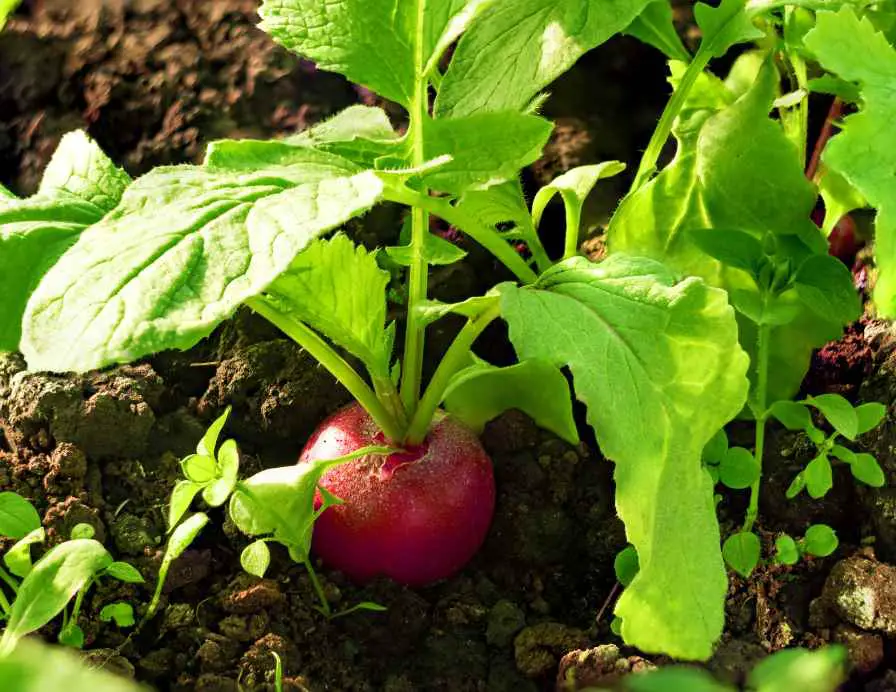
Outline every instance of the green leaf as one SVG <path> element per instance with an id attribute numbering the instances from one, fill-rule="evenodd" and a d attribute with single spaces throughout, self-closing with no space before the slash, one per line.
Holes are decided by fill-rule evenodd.
<path id="1" fill-rule="evenodd" d="M 270 562 L 270 552 L 265 540 L 256 540 L 248 545 L 241 553 L 240 560 L 243 569 L 250 574 L 259 577 L 263 577 L 269 566 Z"/>
<path id="2" fill-rule="evenodd" d="M 0 0 L 0 31 L 4 28 L 8 18 L 18 6 L 21 2 L 21 0 Z"/>
<path id="3" fill-rule="evenodd" d="M 672 8 L 669 0 L 657 0 L 648 5 L 623 32 L 637 38 L 643 42 L 658 49 L 671 59 L 686 62 L 690 61 L 691 55 L 684 46 L 674 26 Z"/>
<path id="4" fill-rule="evenodd" d="M 795 287 L 799 297 L 807 307 L 815 312 L 823 319 L 832 319 L 845 324 L 854 321 L 862 315 L 862 302 L 854 284 L 852 275 L 848 268 L 838 259 L 829 255 L 816 255 L 809 258 L 800 266 L 795 277 Z"/>
<path id="5" fill-rule="evenodd" d="M 538 228 L 545 208 L 556 194 L 560 195 L 566 208 L 567 223 L 574 224 L 574 229 L 567 228 L 567 235 L 571 232 L 578 234 L 582 209 L 588 196 L 596 184 L 602 179 L 613 177 L 624 170 L 626 165 L 616 160 L 593 165 L 576 167 L 559 176 L 539 190 L 534 199 L 532 206 L 532 214 L 533 224 Z"/>
<path id="6" fill-rule="evenodd" d="M 197 454 L 186 456 L 180 463 L 181 468 L 185 477 L 191 482 L 203 485 L 209 483 L 216 477 L 217 469 L 217 465 L 213 456 L 208 456 Z"/>
<path id="7" fill-rule="evenodd" d="M 813 426 L 810 412 L 806 405 L 800 402 L 785 400 L 785 401 L 775 401 L 769 409 L 769 415 L 775 418 L 785 426 L 788 430 L 807 430 Z"/>
<path id="8" fill-rule="evenodd" d="M 831 449 L 831 454 L 836 458 L 846 463 L 853 464 L 856 460 L 856 454 L 851 450 L 840 445 L 834 444 Z"/>
<path id="9" fill-rule="evenodd" d="M 58 642 L 62 645 L 77 649 L 82 649 L 84 645 L 85 637 L 83 630 L 74 622 L 70 622 L 63 627 L 58 636 Z"/>
<path id="10" fill-rule="evenodd" d="M 707 255 L 730 267 L 743 270 L 754 276 L 758 274 L 765 260 L 765 254 L 759 240 L 753 235 L 743 231 L 733 230 L 721 231 L 717 229 L 691 229 L 687 231 L 696 246 Z"/>
<path id="11" fill-rule="evenodd" d="M 819 191 L 824 202 L 825 213 L 823 227 L 824 234 L 829 236 L 842 217 L 852 211 L 868 207 L 867 202 L 861 194 L 841 176 L 822 164 L 820 168 Z"/>
<path id="12" fill-rule="evenodd" d="M 795 690 L 811 690 L 815 692 L 835 692 L 846 678 L 847 664 L 847 652 L 844 646 L 834 645 L 811 651 L 802 648 L 784 649 L 764 659 L 753 669 L 748 678 L 748 688 L 757 692 L 791 692 Z"/>
<path id="13" fill-rule="evenodd" d="M 160 568 L 160 574 L 167 572 L 168 567 L 189 547 L 209 521 L 208 515 L 200 512 L 191 516 L 173 530 L 169 538 Z"/>
<path id="14" fill-rule="evenodd" d="M 858 406 L 854 409 L 858 420 L 857 435 L 862 435 L 876 428 L 883 420 L 887 413 L 887 408 L 884 404 L 877 402 L 869 402 Z"/>
<path id="15" fill-rule="evenodd" d="M 445 47 L 477 14 L 469 11 L 457 17 L 470 3 L 465 0 L 336 0 L 324 4 L 299 0 L 265 0 L 258 12 L 263 20 L 260 27 L 288 49 L 312 60 L 322 69 L 341 73 L 353 81 L 367 86 L 383 96 L 408 107 L 413 99 L 416 80 L 423 77 L 426 66 L 432 56 Z"/>
<path id="16" fill-rule="evenodd" d="M 51 548 L 36 564 L 20 586 L 9 616 L 0 644 L 0 651 L 7 652 L 22 637 L 42 627 L 63 610 L 74 595 L 88 584 L 91 579 L 113 562 L 111 555 L 99 542 L 91 539 L 79 539 L 68 541 Z"/>
<path id="17" fill-rule="evenodd" d="M 230 496 L 234 489 L 236 484 L 236 478 L 218 478 L 202 489 L 202 497 L 207 504 L 212 507 L 217 507 L 223 505 Z"/>
<path id="18" fill-rule="evenodd" d="M 222 479 L 236 481 L 239 470 L 239 452 L 237 444 L 234 440 L 226 440 L 221 446 L 217 454 L 218 470 L 219 474 Z"/>
<path id="19" fill-rule="evenodd" d="M 428 264 L 438 266 L 451 265 L 466 257 L 467 253 L 455 244 L 431 233 L 427 233 L 424 237 L 424 255 Z M 391 260 L 402 266 L 409 267 L 413 261 L 413 252 L 410 245 L 403 245 L 383 248 Z"/>
<path id="20" fill-rule="evenodd" d="M 73 527 L 70 533 L 70 539 L 87 539 L 95 537 L 95 529 L 91 524 L 83 523 L 79 523 Z"/>
<path id="21" fill-rule="evenodd" d="M 470 318 L 474 318 L 480 315 L 486 310 L 492 308 L 499 297 L 491 292 L 484 296 L 478 296 L 456 303 L 443 303 L 431 300 L 424 301 L 416 306 L 416 311 L 423 323 L 427 325 L 450 314 L 455 314 Z"/>
<path id="22" fill-rule="evenodd" d="M 375 256 L 343 235 L 338 234 L 331 239 L 315 241 L 295 258 L 288 271 L 279 277 L 267 290 L 268 296 L 279 310 L 316 329 L 363 361 L 374 378 L 388 378 L 393 342 L 386 332 L 386 287 L 389 281 L 389 274 L 379 268 Z"/>
<path id="23" fill-rule="evenodd" d="M 11 492 L 0 492 L 0 536 L 19 540 L 41 527 L 41 521 L 37 512 L 31 503 L 15 493 Z"/>
<path id="24" fill-rule="evenodd" d="M 209 427 L 197 445 L 196 450 L 196 454 L 200 456 L 215 461 L 219 436 L 224 427 L 231 412 L 233 406 L 228 406 L 225 410 Z M 186 459 L 180 463 L 182 468 L 186 462 Z"/>
<path id="25" fill-rule="evenodd" d="M 791 536 L 785 534 L 777 538 L 775 542 L 776 550 L 776 555 L 775 559 L 779 564 L 790 565 L 796 564 L 799 560 L 800 554 L 797 544 Z"/>
<path id="26" fill-rule="evenodd" d="M 639 570 L 638 554 L 634 546 L 629 545 L 617 554 L 614 560 L 614 571 L 617 579 L 623 587 L 628 587 L 634 579 Z"/>
<path id="27" fill-rule="evenodd" d="M 10 653 L 0 658 L 0 687 L 5 690 L 20 692 L 47 692 L 53 690 L 67 690 L 71 692 L 140 692 L 143 688 L 119 675 L 114 675 L 85 665 L 83 658 L 61 647 L 44 644 L 35 638 L 23 641 Z"/>
<path id="28" fill-rule="evenodd" d="M 861 89 L 862 103 L 859 112 L 846 118 L 843 131 L 827 143 L 822 160 L 829 169 L 840 176 L 878 211 L 875 239 L 877 265 L 880 271 L 875 290 L 875 299 L 881 313 L 891 316 L 896 310 L 896 198 L 892 184 L 893 172 L 896 167 L 896 146 L 891 146 L 887 137 L 896 113 L 896 95 L 891 87 L 896 76 L 896 51 L 868 18 L 859 19 L 852 8 L 845 5 L 837 12 L 817 12 L 815 28 L 806 36 L 804 43 L 814 54 L 823 67 L 846 81 L 858 84 Z"/>
<path id="29" fill-rule="evenodd" d="M 703 36 L 700 48 L 700 52 L 707 52 L 714 57 L 723 57 L 733 45 L 760 39 L 764 33 L 753 24 L 753 15 L 747 11 L 747 0 L 723 0 L 717 8 L 704 3 L 697 3 L 694 8 L 694 15 Z"/>
<path id="30" fill-rule="evenodd" d="M 743 577 L 748 578 L 759 562 L 761 549 L 759 537 L 751 532 L 739 532 L 728 537 L 723 544 L 722 553 L 725 561 L 732 569 Z"/>
<path id="31" fill-rule="evenodd" d="M 106 605 L 102 608 L 99 615 L 100 620 L 104 622 L 109 622 L 114 621 L 117 626 L 122 628 L 134 626 L 135 622 L 133 608 L 130 604 L 123 602 L 117 602 Z"/>
<path id="32" fill-rule="evenodd" d="M 865 453 L 860 453 L 855 455 L 855 460 L 850 463 L 851 473 L 855 479 L 869 486 L 877 488 L 886 486 L 886 479 L 883 471 L 873 455 Z"/>
<path id="33" fill-rule="evenodd" d="M 622 619 L 626 642 L 645 651 L 662 651 L 677 658 L 700 659 L 708 657 L 722 629 L 726 581 L 721 558 L 711 479 L 703 470 L 701 454 L 706 443 L 743 405 L 746 394 L 747 357 L 738 347 L 733 313 L 723 293 L 692 278 L 679 282 L 673 273 L 652 260 L 615 255 L 597 266 L 580 257 L 568 259 L 546 271 L 533 287 L 522 288 L 502 283 L 502 314 L 509 324 L 511 339 L 520 359 L 539 358 L 571 369 L 578 397 L 588 406 L 588 418 L 606 457 L 616 462 L 617 510 L 625 524 L 628 538 L 638 551 L 641 571 L 619 600 L 616 612 Z"/>
<path id="34" fill-rule="evenodd" d="M 196 495 L 203 489 L 204 485 L 190 481 L 179 481 L 175 486 L 172 492 L 170 502 L 168 516 L 168 525 L 169 529 L 174 528 L 187 511 Z"/>
<path id="35" fill-rule="evenodd" d="M 238 484 L 230 499 L 228 516 L 241 531 L 250 536 L 268 536 L 289 548 L 294 560 L 300 562 L 308 560 L 313 524 L 317 515 L 314 508 L 314 497 L 321 477 L 330 467 L 369 455 L 388 454 L 395 451 L 389 447 L 363 447 L 351 454 L 331 460 L 267 469 Z"/>
<path id="36" fill-rule="evenodd" d="M 3 560 L 11 573 L 18 577 L 23 578 L 32 570 L 32 563 L 30 549 L 30 545 L 37 543 L 42 543 L 45 539 L 45 532 L 43 528 L 37 528 L 16 542 L 3 556 Z"/>
<path id="37" fill-rule="evenodd" d="M 819 410 L 838 433 L 851 440 L 855 439 L 858 433 L 858 417 L 851 404 L 843 396 L 836 394 L 822 394 L 822 395 L 806 397 L 805 403 Z"/>
<path id="38" fill-rule="evenodd" d="M 810 554 L 819 557 L 827 557 L 835 551 L 839 544 L 835 531 L 830 526 L 823 524 L 816 524 L 809 527 L 806 532 L 803 543 L 806 551 Z"/>
<path id="39" fill-rule="evenodd" d="M 812 499 L 818 499 L 825 496 L 833 486 L 832 468 L 829 460 L 826 455 L 820 454 L 809 463 L 801 474 L 804 480 L 807 491 Z"/>
<path id="40" fill-rule="evenodd" d="M 0 286 L 4 299 L 0 304 L 0 351 L 18 350 L 20 341 L 22 317 L 28 300 L 43 276 L 75 241 L 86 227 L 101 220 L 118 202 L 130 179 L 123 171 L 117 168 L 85 133 L 78 131 L 63 137 L 48 166 L 38 193 L 33 197 L 22 200 L 0 195 Z"/>
<path id="41" fill-rule="evenodd" d="M 726 486 L 732 489 L 744 489 L 749 487 L 759 478 L 760 470 L 754 458 L 753 454 L 743 447 L 734 447 L 728 449 L 719 466 L 720 481 Z"/>
<path id="42" fill-rule="evenodd" d="M 731 692 L 731 688 L 714 680 L 711 674 L 701 669 L 672 665 L 624 677 L 624 685 L 620 689 L 626 692 Z"/>
<path id="43" fill-rule="evenodd" d="M 789 500 L 794 499 L 806 487 L 805 472 L 800 472 L 793 480 L 785 492 L 785 497 Z"/>
<path id="44" fill-rule="evenodd" d="M 454 118 L 477 113 L 524 109 L 537 93 L 572 66 L 582 54 L 602 43 L 631 23 L 652 0 L 602 0 L 598 3 L 583 4 L 580 0 L 516 0 L 512 3 L 495 2 L 484 9 L 459 42 L 448 70 L 441 83 L 436 103 L 437 116 Z"/>
<path id="45" fill-rule="evenodd" d="M 480 113 L 461 118 L 427 120 L 424 129 L 424 150 L 426 160 L 433 160 L 445 155 L 451 155 L 451 161 L 420 176 L 429 188 L 458 195 L 470 189 L 485 188 L 517 178 L 520 169 L 540 158 L 553 128 L 552 122 L 538 116 L 508 110 L 504 111 Z"/>
<path id="46" fill-rule="evenodd" d="M 309 149 L 294 146 L 295 156 L 290 164 L 273 165 L 251 172 L 212 170 L 189 166 L 157 168 L 131 185 L 115 212 L 92 226 L 46 275 L 29 302 L 23 326 L 22 350 L 32 369 L 85 371 L 163 350 L 189 348 L 210 332 L 245 300 L 261 293 L 314 238 L 370 208 L 379 198 L 383 185 L 372 172 L 359 172 L 349 161 Z"/>
<path id="47" fill-rule="evenodd" d="M 552 432 L 571 444 L 578 444 L 579 439 L 574 420 L 568 381 L 560 370 L 549 362 L 538 360 L 525 360 L 521 363 L 507 367 L 497 367 L 481 361 L 457 373 L 449 384 L 445 393 L 444 404 L 446 409 L 474 430 L 481 432 L 486 423 L 510 409 L 518 409 L 532 418 L 538 426 Z"/>
<path id="48" fill-rule="evenodd" d="M 704 448 L 702 455 L 703 462 L 712 465 L 716 465 L 720 463 L 729 449 L 729 444 L 727 436 L 724 429 L 720 429 L 709 441 Z"/>
<path id="49" fill-rule="evenodd" d="M 711 255 L 725 248 L 731 228 L 751 235 L 760 242 L 771 234 L 777 248 L 771 260 L 780 267 L 796 266 L 812 254 L 827 254 L 822 235 L 809 219 L 818 195 L 805 176 L 798 152 L 778 123 L 768 118 L 779 79 L 774 69 L 766 64 L 745 94 L 736 100 L 734 94 L 723 82 L 704 74 L 699 77 L 674 128 L 679 147 L 673 161 L 662 172 L 624 200 L 610 222 L 608 238 L 610 252 L 636 253 L 654 258 L 687 275 L 701 276 L 710 284 L 728 290 L 740 311 L 762 314 L 766 305 L 753 279 L 737 266 L 727 266 Z M 789 399 L 799 388 L 814 350 L 842 333 L 842 324 L 830 319 L 823 319 L 796 299 L 795 291 L 778 305 L 770 321 L 793 320 L 771 330 L 768 396 L 770 400 Z M 758 327 L 741 314 L 738 319 L 741 345 L 755 356 Z M 722 235 L 710 255 L 697 244 L 693 231 L 713 230 Z M 754 248 L 736 254 L 739 266 L 756 255 Z M 733 7 L 735 3 L 725 2 L 717 11 Z M 705 247 L 710 241 L 700 234 L 700 243 Z"/>
<path id="50" fill-rule="evenodd" d="M 138 570 L 132 565 L 126 562 L 116 561 L 109 565 L 103 572 L 105 576 L 111 577 L 123 582 L 128 583 L 140 584 L 145 582 L 144 578 Z"/>

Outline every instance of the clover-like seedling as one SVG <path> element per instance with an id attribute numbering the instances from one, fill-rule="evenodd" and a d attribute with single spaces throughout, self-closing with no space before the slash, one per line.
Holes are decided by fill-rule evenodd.
<path id="1" fill-rule="evenodd" d="M 796 540 L 786 534 L 779 536 L 775 542 L 775 562 L 786 565 L 795 565 L 802 556 L 808 555 L 816 557 L 826 557 L 830 555 L 837 549 L 839 542 L 835 531 L 830 526 L 823 524 L 814 524 L 807 529 L 803 538 Z"/>
<path id="2" fill-rule="evenodd" d="M 858 437 L 876 428 L 886 415 L 886 406 L 875 402 L 854 406 L 839 394 L 823 394 L 818 396 L 811 396 L 801 401 L 778 401 L 771 406 L 769 413 L 788 429 L 803 431 L 816 448 L 816 454 L 804 469 L 797 474 L 786 491 L 786 498 L 792 499 L 805 489 L 811 498 L 816 499 L 824 497 L 833 487 L 832 464 L 839 463 L 848 465 L 854 478 L 859 482 L 872 487 L 882 487 L 885 483 L 884 473 L 875 457 L 870 453 L 854 451 L 844 444 L 856 442 Z M 830 433 L 826 433 L 815 425 L 812 419 L 811 409 L 818 411 L 834 430 Z"/>
<path id="3" fill-rule="evenodd" d="M 91 586 L 103 578 L 112 578 L 129 583 L 143 583 L 143 577 L 131 564 L 114 560 L 107 550 L 94 537 L 94 528 L 87 524 L 77 524 L 72 530 L 68 540 L 48 550 L 40 559 L 32 563 L 31 546 L 43 542 L 45 535 L 38 515 L 31 503 L 15 493 L 3 492 L 0 496 L 0 535 L 18 540 L 3 556 L 5 567 L 0 567 L 0 614 L 6 624 L 0 643 L 0 655 L 8 655 L 22 637 L 44 626 L 60 613 L 63 617 L 59 638 L 60 643 L 77 648 L 84 645 L 84 633 L 77 624 L 84 598 Z M 74 601 L 70 612 L 67 604 Z M 4 591 L 12 595 L 11 600 Z"/>

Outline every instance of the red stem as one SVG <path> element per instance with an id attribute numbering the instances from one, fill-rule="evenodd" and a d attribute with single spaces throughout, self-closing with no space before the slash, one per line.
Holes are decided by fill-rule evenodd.
<path id="1" fill-rule="evenodd" d="M 839 98 L 835 98 L 832 103 L 824 124 L 816 143 L 806 170 L 806 175 L 811 181 L 817 173 L 823 151 L 828 141 L 834 134 L 834 122 L 841 117 L 843 110 L 843 103 Z"/>

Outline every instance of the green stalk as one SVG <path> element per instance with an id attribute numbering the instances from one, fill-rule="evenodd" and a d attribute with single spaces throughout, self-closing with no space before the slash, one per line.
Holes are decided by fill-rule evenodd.
<path id="1" fill-rule="evenodd" d="M 674 122 L 681 111 L 690 92 L 699 76 L 707 66 L 711 58 L 711 50 L 704 50 L 702 46 L 687 68 L 678 86 L 674 91 L 663 112 L 643 155 L 629 194 L 634 193 L 647 182 L 657 169 L 657 163 L 667 140 L 671 134 Z"/>
<path id="2" fill-rule="evenodd" d="M 320 610 L 329 620 L 332 616 L 332 610 L 321 585 L 318 579 L 315 571 L 310 561 L 306 560 L 304 564 L 313 588 L 321 604 Z"/>
<path id="3" fill-rule="evenodd" d="M 568 259 L 578 254 L 579 238 L 581 219 L 580 208 L 573 204 L 565 204 L 565 220 L 566 226 L 565 245 L 563 259 Z"/>
<path id="4" fill-rule="evenodd" d="M 337 352 L 309 327 L 278 310 L 265 299 L 260 296 L 245 301 L 248 306 L 277 327 L 302 347 L 338 380 L 367 412 L 389 440 L 400 441 L 402 429 L 394 414 L 388 411 L 374 391 L 354 369 Z"/>
<path id="5" fill-rule="evenodd" d="M 421 443 L 425 437 L 435 413 L 442 401 L 448 385 L 456 373 L 469 364 L 469 356 L 472 345 L 485 328 L 500 314 L 500 303 L 496 299 L 495 302 L 478 315 L 469 319 L 457 336 L 442 359 L 417 408 L 406 435 L 406 444 L 413 445 Z"/>
<path id="6" fill-rule="evenodd" d="M 11 609 L 11 605 L 9 601 L 1 589 L 0 590 L 0 610 L 4 616 L 4 617 L 8 617 Z"/>
<path id="7" fill-rule="evenodd" d="M 511 271 L 522 284 L 531 284 L 537 280 L 538 275 L 520 255 L 496 232 L 482 223 L 478 218 L 459 209 L 444 199 L 425 196 L 407 188 L 395 187 L 386 188 L 385 196 L 390 201 L 412 206 L 418 206 L 439 217 L 460 229 L 488 251 Z M 545 257 L 549 267 L 550 262 Z"/>
<path id="8" fill-rule="evenodd" d="M 754 405 L 754 413 L 756 417 L 756 425 L 754 459 L 759 471 L 757 479 L 750 488 L 750 499 L 743 527 L 744 532 L 751 531 L 757 517 L 762 470 L 767 412 L 768 365 L 770 352 L 770 327 L 766 325 L 760 325 L 758 334 L 757 361 L 756 365 L 757 381 Z"/>
<path id="9" fill-rule="evenodd" d="M 427 299 L 428 277 L 428 264 L 424 251 L 430 217 L 424 208 L 414 206 L 412 210 L 411 244 L 411 259 L 409 267 L 407 317 L 400 394 L 405 409 L 411 412 L 415 410 L 419 398 L 422 375 L 425 335 L 425 325 L 420 319 L 415 308 Z M 423 40 L 417 40 L 414 58 L 416 79 L 413 98 L 410 107 L 410 133 L 412 166 L 419 167 L 425 163 L 424 134 L 425 121 L 428 115 L 428 87 Z M 425 13 L 426 3 L 417 3 L 416 36 L 421 37 L 425 35 Z M 428 197 L 428 191 L 424 188 L 420 193 L 422 197 Z"/>
<path id="10" fill-rule="evenodd" d="M 19 583 L 2 567 L 0 567 L 0 579 L 8 585 L 15 595 L 18 593 Z"/>

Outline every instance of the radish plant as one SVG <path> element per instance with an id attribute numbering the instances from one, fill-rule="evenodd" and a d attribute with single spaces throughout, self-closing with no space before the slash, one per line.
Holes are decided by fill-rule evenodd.
<path id="1" fill-rule="evenodd" d="M 268 540 L 285 544 L 295 559 L 307 562 L 310 525 L 316 518 L 315 548 L 328 564 L 361 581 L 381 573 L 416 586 L 454 574 L 475 553 L 488 531 L 496 495 L 490 462 L 476 435 L 487 421 L 514 407 L 569 442 L 577 442 L 566 367 L 604 455 L 615 463 L 616 503 L 630 542 L 628 582 L 614 612 L 628 644 L 685 659 L 707 659 L 722 631 L 727 583 L 710 469 L 703 462 L 704 448 L 739 411 L 757 419 L 756 451 L 719 472 L 749 486 L 752 499 L 742 534 L 750 534 L 756 517 L 765 425 L 772 403 L 794 395 L 813 351 L 860 314 L 848 270 L 828 256 L 825 236 L 809 219 L 819 191 L 804 175 L 809 90 L 868 88 L 867 108 L 885 118 L 890 104 L 875 74 L 841 56 L 839 42 L 818 39 L 830 22 L 860 22 L 850 11 L 811 13 L 844 3 L 820 0 L 730 0 L 694 8 L 704 39 L 692 57 L 675 35 L 669 3 L 649 0 L 331 0 L 266 0 L 261 6 L 262 28 L 285 47 L 394 101 L 407 111 L 409 129 L 400 135 L 380 108 L 353 106 L 305 132 L 277 141 L 228 140 L 211 143 L 203 165 L 162 167 L 132 182 L 82 133 L 64 139 L 36 196 L 22 200 L 0 190 L 0 268 L 6 301 L 0 309 L 0 348 L 20 349 L 32 370 L 83 371 L 195 345 L 244 304 L 271 322 L 320 362 L 352 395 L 355 402 L 323 423 L 306 444 L 299 465 L 237 481 L 235 460 L 208 446 L 183 467 L 189 479 L 176 490 L 173 517 L 180 517 L 198 492 L 212 505 L 225 502 L 241 529 L 261 539 L 247 560 L 262 565 Z M 596 264 L 577 254 L 582 204 L 598 180 L 621 172 L 619 162 L 594 163 L 568 172 L 537 193 L 530 208 L 520 186 L 519 170 L 537 159 L 553 128 L 538 112 L 546 87 L 584 53 L 619 32 L 631 33 L 669 55 L 674 91 L 626 195 L 609 225 L 609 258 Z M 430 216 L 442 219 L 491 252 L 513 278 L 456 304 L 438 303 L 426 293 L 430 266 L 458 261 L 463 254 L 429 232 Z M 404 268 L 405 319 L 400 330 L 386 319 L 388 275 L 376 254 L 333 231 L 383 201 L 410 207 L 408 242 L 382 250 L 390 263 Z M 886 203 L 872 164 L 856 175 L 834 146 L 848 131 L 833 139 L 819 186 L 830 207 L 850 211 L 846 198 Z M 422 378 L 426 327 L 452 313 L 467 320 L 426 384 Z M 497 368 L 472 354 L 477 337 L 498 318 L 506 322 L 519 363 Z M 551 257 L 540 240 L 542 212 L 555 195 L 566 208 L 564 255 Z M 735 45 L 757 41 L 759 48 L 743 55 L 724 82 L 705 68 Z M 657 173 L 661 153 L 671 135 L 679 142 L 674 161 Z M 887 66 L 892 59 L 871 24 L 860 24 Z M 817 58 L 842 75 L 810 80 Z M 863 147 L 874 128 L 855 126 L 854 146 Z"/>

